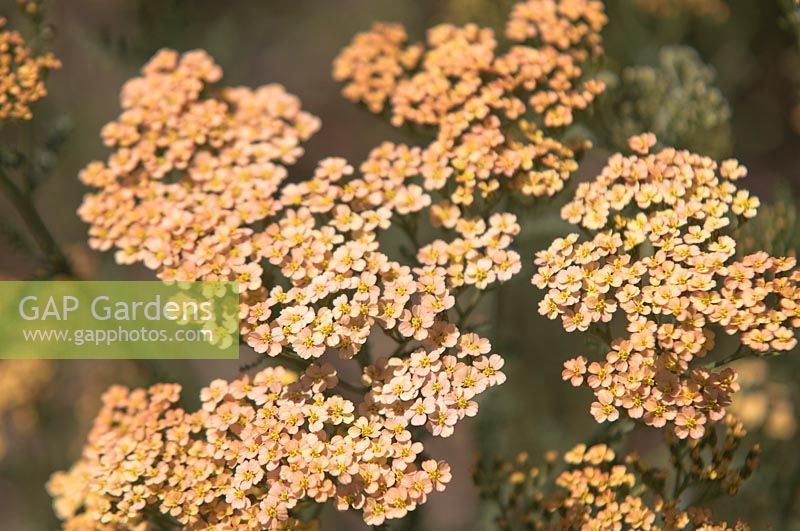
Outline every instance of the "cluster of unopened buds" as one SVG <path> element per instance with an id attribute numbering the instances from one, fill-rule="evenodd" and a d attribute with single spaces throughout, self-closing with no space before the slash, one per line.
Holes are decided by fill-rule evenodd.
<path id="1" fill-rule="evenodd" d="M 591 410 L 598 422 L 618 420 L 621 410 L 657 428 L 670 423 L 679 437 L 701 438 L 707 424 L 723 418 L 732 394 L 738 390 L 735 370 L 725 367 L 726 359 L 703 365 L 696 364 L 716 347 L 712 325 L 740 338 L 740 348 L 730 359 L 749 354 L 763 356 L 792 349 L 797 343 L 793 328 L 800 326 L 798 278 L 794 258 L 776 258 L 760 252 L 736 259 L 736 242 L 730 235 L 737 225 L 756 215 L 759 200 L 735 185 L 747 171 L 732 159 L 719 164 L 708 158 L 670 148 L 650 153 L 656 137 L 647 134 L 630 139 L 637 156 L 613 155 L 596 180 L 579 185 L 574 200 L 563 207 L 562 217 L 592 234 L 583 242 L 577 233 L 555 240 L 548 250 L 537 252 L 534 285 L 547 290 L 538 311 L 552 319 L 561 319 L 565 330 L 595 333 L 604 345 L 605 359 L 590 362 L 583 355 L 566 362 L 563 377 L 574 385 L 587 385 L 596 395 Z M 625 315 L 625 322 L 612 320 L 615 315 Z"/>
<path id="2" fill-rule="evenodd" d="M 717 426 L 708 430 L 702 438 L 682 440 L 667 432 L 666 440 L 670 455 L 670 463 L 676 472 L 672 487 L 673 497 L 679 497 L 682 493 L 690 491 L 693 485 L 704 484 L 708 490 L 708 499 L 721 495 L 734 496 L 753 473 L 759 464 L 761 453 L 761 446 L 757 444 L 749 447 L 744 455 L 740 455 L 747 433 L 741 420 L 729 413 Z M 653 477 L 652 471 L 648 469 L 637 459 L 631 461 L 641 473 Z"/>
<path id="3" fill-rule="evenodd" d="M 522 453 L 512 460 L 499 460 L 488 466 L 483 463 L 476 477 L 483 497 L 497 505 L 499 509 L 498 523 L 500 528 L 509 530 L 526 529 L 556 530 L 567 529 L 617 530 L 628 529 L 661 530 L 745 531 L 750 527 L 742 523 L 713 522 L 710 510 L 683 502 L 679 496 L 691 486 L 704 485 L 707 492 L 732 495 L 757 466 L 759 450 L 755 447 L 740 459 L 737 454 L 744 432 L 738 420 L 727 417 L 723 427 L 702 439 L 687 443 L 674 440 L 669 444 L 674 472 L 647 465 L 634 452 L 622 457 L 606 443 L 591 445 L 579 444 L 560 457 L 554 452 L 548 453 L 544 466 L 532 465 L 527 454 Z"/>
<path id="4" fill-rule="evenodd" d="M 637 458 L 632 455 L 626 459 L 627 463 L 618 461 L 615 452 L 604 444 L 587 447 L 581 444 L 565 454 L 563 459 L 568 468 L 555 479 L 555 484 L 566 491 L 566 498 L 553 500 L 548 507 L 548 511 L 555 512 L 560 508 L 564 515 L 559 523 L 560 528 L 573 526 L 588 529 L 688 529 L 708 531 L 743 531 L 750 528 L 745 524 L 738 522 L 731 526 L 726 522 L 713 522 L 710 510 L 697 507 L 681 507 L 674 501 L 669 502 L 657 495 L 633 494 L 641 491 L 635 472 Z"/>
<path id="5" fill-rule="evenodd" d="M 12 119 L 30 120 L 32 116 L 31 105 L 46 96 L 45 78 L 49 71 L 60 68 L 62 63 L 50 53 L 45 53 L 38 55 L 27 46 L 22 36 L 18 31 L 5 29 L 6 19 L 0 16 L 0 121 Z"/>

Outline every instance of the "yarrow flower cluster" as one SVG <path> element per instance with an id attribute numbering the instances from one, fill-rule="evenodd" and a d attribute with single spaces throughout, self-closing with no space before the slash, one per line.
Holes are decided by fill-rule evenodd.
<path id="1" fill-rule="evenodd" d="M 304 206 L 285 210 L 286 216 L 254 237 L 255 245 L 289 282 L 291 287 L 258 288 L 243 294 L 241 329 L 249 345 L 265 355 L 315 360 L 334 352 L 344 359 L 357 357 L 364 365 L 364 401 L 359 407 L 365 428 L 382 446 L 395 444 L 395 435 L 415 449 L 405 460 L 413 464 L 422 447 L 416 437 L 417 426 L 443 438 L 452 434 L 456 422 L 477 412 L 476 396 L 489 387 L 502 383 L 502 358 L 491 353 L 489 341 L 471 333 L 463 334 L 449 315 L 457 303 L 451 289 L 467 284 L 481 290 L 504 274 L 510 254 L 504 249 L 519 229 L 514 219 L 497 215 L 489 220 L 489 227 L 475 232 L 473 249 L 462 249 L 459 263 L 446 268 L 434 260 L 413 268 L 392 260 L 379 250 L 375 230 L 388 226 L 393 212 L 400 216 L 418 211 L 430 202 L 420 188 L 404 184 L 403 174 L 413 153 L 386 143 L 362 165 L 363 176 L 338 182 L 354 170 L 339 158 L 323 161 L 311 181 L 285 187 L 286 203 Z M 362 509 L 366 523 L 379 524 L 385 519 L 401 517 L 424 501 L 402 490 L 381 490 L 364 503 L 362 497 L 340 507 Z M 397 342 L 395 355 L 372 362 L 366 344 L 375 331 Z M 493 259 L 485 267 L 486 276 L 470 269 L 472 263 L 482 267 L 479 243 L 491 250 Z M 381 468 L 371 467 L 371 473 L 394 474 L 388 464 Z M 328 215 L 327 223 L 317 228 L 314 216 Z M 313 364 L 304 373 L 314 374 Z M 513 264 L 520 264 L 515 253 Z"/>
<path id="2" fill-rule="evenodd" d="M 376 242 L 355 237 L 346 239 L 329 226 L 315 228 L 309 210 L 301 209 L 296 215 L 281 221 L 267 230 L 266 235 L 280 235 L 281 239 L 271 240 L 261 248 L 269 251 L 269 258 L 293 284 L 288 290 L 279 285 L 268 290 L 264 288 L 245 294 L 241 315 L 241 330 L 254 350 L 276 356 L 288 348 L 303 359 L 320 357 L 329 349 L 336 351 L 342 359 L 350 359 L 359 354 L 374 328 L 401 343 L 434 339 L 432 345 L 438 349 L 441 332 L 448 328 L 448 334 L 459 334 L 447 315 L 456 302 L 449 286 L 467 284 L 483 290 L 491 283 L 506 279 L 519 265 L 519 257 L 501 249 L 502 240 L 510 238 L 502 232 L 519 230 L 515 222 L 503 227 L 496 217 L 489 221 L 494 225 L 486 232 L 497 239 L 490 258 L 484 258 L 462 251 L 465 261 L 446 269 L 433 263 L 412 269 L 390 259 L 378 250 Z M 358 215 L 350 213 L 351 220 L 365 224 Z"/>
<path id="3" fill-rule="evenodd" d="M 62 64 L 50 53 L 36 55 L 31 49 L 27 47 L 21 34 L 17 31 L 4 29 L 7 22 L 5 18 L 0 17 L 0 121 L 12 119 L 30 120 L 32 116 L 31 105 L 47 95 L 45 84 L 45 79 L 49 71 L 60 68 Z"/>
<path id="4" fill-rule="evenodd" d="M 86 198 L 80 212 L 92 225 L 93 245 L 101 249 L 116 246 L 118 263 L 143 262 L 165 279 L 237 280 L 241 293 L 239 328 L 244 341 L 265 359 L 280 358 L 303 367 L 299 385 L 315 381 L 313 393 L 295 404 L 301 410 L 320 400 L 338 400 L 347 413 L 330 431 L 365 431 L 358 451 L 368 451 L 365 489 L 351 477 L 362 472 L 353 462 L 331 473 L 344 489 L 339 509 L 361 509 L 368 524 L 401 517 L 425 501 L 428 491 L 400 481 L 412 467 L 447 469 L 445 463 L 420 463 L 420 430 L 447 438 L 458 420 L 476 415 L 478 394 L 504 381 L 502 357 L 492 353 L 488 340 L 463 331 L 467 315 L 455 298 L 469 288 L 480 292 L 520 271 L 520 256 L 508 248 L 520 228 L 514 215 L 495 213 L 487 218 L 466 216 L 443 202 L 430 209 L 436 226 L 459 234 L 452 241 L 438 240 L 420 247 L 414 230 L 407 230 L 415 243 L 414 265 L 404 265 L 381 252 L 377 233 L 396 221 L 407 224 L 433 203 L 424 185 L 426 161 L 420 148 L 385 143 L 374 150 L 357 172 L 344 158 L 323 159 L 310 179 L 284 184 L 285 165 L 300 155 L 299 142 L 318 126 L 315 120 L 301 111 L 297 100 L 274 86 L 257 90 L 225 89 L 213 100 L 203 86 L 218 80 L 222 72 L 204 52 L 160 52 L 123 91 L 124 115 L 104 128 L 103 138 L 117 149 L 107 163 L 94 162 L 81 173 L 84 181 L 101 188 Z M 362 368 L 362 385 L 341 382 L 340 391 L 360 393 L 361 402 L 351 403 L 332 391 L 339 382 L 332 367 L 320 359 L 330 355 L 345 359 L 357 358 Z M 298 440 L 323 439 L 325 413 L 320 403 L 310 425 L 300 422 L 286 433 Z M 398 344 L 391 356 L 372 359 L 367 341 L 381 333 Z M 164 505 L 160 515 L 179 519 L 199 514 L 184 506 L 177 512 Z M 268 521 L 269 526 L 284 525 L 296 499 Z M 321 503 L 335 495 L 331 478 L 322 494 L 308 497 Z M 102 522 L 102 511 L 84 511 L 78 518 Z M 224 502 L 239 510 L 250 503 L 230 496 Z M 230 480 L 238 463 L 224 462 L 230 473 L 219 481 Z M 95 491 L 105 473 L 88 481 Z M 206 514 L 191 525 L 215 520 Z M 163 481 L 179 482 L 170 470 Z"/>
<path id="5" fill-rule="evenodd" d="M 333 77 L 346 83 L 342 94 L 378 113 L 388 106 L 393 125 L 409 124 L 434 128 L 435 140 L 422 151 L 426 189 L 444 189 L 453 204 L 466 207 L 493 194 L 501 185 L 530 197 L 550 196 L 562 189 L 564 182 L 577 165 L 572 151 L 524 119 L 533 114 L 541 127 L 556 128 L 572 124 L 575 110 L 585 109 L 605 87 L 603 83 L 583 72 L 591 60 L 602 53 L 600 32 L 606 22 L 602 2 L 577 0 L 532 0 L 515 5 L 505 35 L 515 44 L 500 54 L 493 30 L 471 24 L 461 27 L 445 24 L 429 29 L 425 45 L 408 43 L 405 29 L 395 24 L 377 24 L 368 32 L 360 35 L 336 58 Z"/>
<path id="6" fill-rule="evenodd" d="M 788 351 L 797 344 L 793 329 L 800 325 L 798 279 L 794 258 L 776 258 L 760 252 L 736 259 L 736 242 L 729 234 L 737 224 L 755 216 L 760 202 L 746 191 L 737 189 L 736 181 L 748 172 L 732 159 L 719 165 L 709 158 L 669 148 L 649 153 L 656 140 L 652 134 L 631 138 L 631 146 L 639 155 L 613 155 L 596 180 L 579 185 L 574 200 L 563 207 L 562 217 L 595 235 L 582 242 L 577 233 L 555 240 L 549 249 L 536 253 L 537 272 L 532 282 L 546 292 L 538 311 L 552 319 L 560 318 L 566 331 L 590 331 L 602 338 L 606 360 L 589 362 L 583 355 L 566 362 L 563 379 L 592 389 L 597 399 L 590 409 L 598 422 L 618 420 L 621 408 L 631 417 L 658 428 L 669 423 L 679 437 L 701 438 L 708 423 L 722 419 L 738 386 L 735 371 L 724 366 L 725 360 L 703 366 L 693 362 L 706 356 L 715 347 L 715 328 L 740 337 L 740 348 L 732 357 Z M 612 318 L 618 314 L 626 316 L 625 333 L 615 333 Z"/>
<path id="7" fill-rule="evenodd" d="M 200 391 L 201 408 L 189 412 L 179 405 L 181 386 L 163 383 L 135 391 L 119 386 L 108 389 L 81 456 L 70 470 L 54 474 L 47 486 L 66 530 L 312 530 L 323 504 L 358 513 L 367 525 L 382 526 L 417 509 L 453 479 L 448 463 L 430 456 L 422 443 L 429 437 L 451 437 L 458 422 L 477 414 L 482 393 L 505 382 L 504 360 L 469 322 L 484 293 L 522 270 L 513 242 L 522 229 L 516 216 L 497 205 L 555 195 L 577 168 L 576 144 L 565 145 L 564 130 L 607 89 L 592 67 L 603 54 L 601 33 L 607 21 L 602 0 L 525 0 L 513 6 L 503 38 L 476 24 L 435 26 L 416 44 L 399 24 L 379 23 L 356 37 L 335 60 L 333 74 L 347 99 L 429 134 L 425 146 L 381 142 L 359 165 L 335 156 L 320 161 L 310 177 L 289 179 L 288 171 L 321 123 L 280 86 L 219 87 L 223 71 L 205 51 L 159 51 L 121 91 L 121 115 L 101 130 L 111 156 L 85 166 L 79 178 L 92 189 L 79 209 L 96 250 L 114 250 L 119 264 L 143 263 L 165 281 L 236 281 L 240 302 L 217 325 L 222 333 L 237 328 L 243 344 L 260 356 L 234 380 L 216 379 Z M 581 183 L 561 215 L 587 235 L 569 234 L 536 255 L 535 285 L 546 291 L 539 313 L 561 321 L 565 330 L 592 333 L 602 346 L 601 359 L 578 356 L 566 362 L 562 378 L 594 392 L 591 412 L 598 422 L 615 421 L 623 414 L 658 428 L 669 424 L 668 447 L 676 477 L 668 490 L 665 471 L 648 468 L 632 453 L 621 460 L 608 444 L 578 445 L 565 455 L 557 475 L 554 454 L 545 469 L 529 468 L 526 457 L 498 466 L 487 495 L 498 499 L 502 529 L 634 529 L 747 530 L 745 524 L 714 523 L 708 510 L 687 505 L 680 495 L 700 485 L 733 495 L 754 469 L 760 451 L 754 447 L 742 463 L 734 455 L 745 432 L 728 411 L 741 382 L 731 361 L 791 350 L 797 343 L 793 328 L 800 326 L 800 276 L 794 259 L 737 251 L 738 228 L 756 214 L 760 201 L 735 185 L 748 171 L 732 160 L 722 162 L 671 147 L 655 151 L 656 135 L 642 134 L 628 140 L 636 156 L 613 155 L 596 180 Z M 44 96 L 43 75 L 60 64 L 50 55 L 34 57 L 15 32 L 0 32 L 0 117 L 30 118 L 29 104 Z M 682 101 L 670 114 L 716 126 L 727 117 L 724 100 L 707 85 L 714 77 L 695 56 L 679 50 L 662 58 L 663 71 L 681 70 L 660 84 L 685 88 L 691 102 L 705 96 L 719 123 Z M 662 16 L 685 10 L 721 17 L 728 13 L 723 0 L 635 0 L 645 9 Z M 396 260 L 382 244 L 382 232 L 399 228 L 413 245 Z M 719 332 L 740 338 L 738 351 L 707 363 Z M 651 70 L 640 69 L 628 76 L 626 85 L 655 86 Z M 688 119 L 666 131 L 693 134 L 695 124 Z M 652 118 L 639 107 L 626 109 L 632 121 Z M 356 382 L 345 377 L 347 361 L 359 363 Z M 277 365 L 246 375 L 261 364 L 291 363 L 296 373 Z M 38 2 L 19 0 L 25 10 L 36 16 Z"/>
<path id="8" fill-rule="evenodd" d="M 648 466 L 635 454 L 620 456 L 606 444 L 579 444 L 564 454 L 560 460 L 555 452 L 548 453 L 546 466 L 531 466 L 528 456 L 524 452 L 511 461 L 499 461 L 488 474 L 483 466 L 477 477 L 483 497 L 499 505 L 498 525 L 504 530 L 529 529 L 551 530 L 574 529 L 618 530 L 629 529 L 662 530 L 744 531 L 751 528 L 743 523 L 714 522 L 708 509 L 683 503 L 679 497 L 689 486 L 703 484 L 707 490 L 722 489 L 724 493 L 733 494 L 755 469 L 759 456 L 759 447 L 752 448 L 741 463 L 733 462 L 744 433 L 741 423 L 731 417 L 726 417 L 724 433 L 717 437 L 707 437 L 699 441 L 692 441 L 688 447 L 679 447 L 674 441 L 669 444 L 674 466 L 681 471 L 679 476 L 670 474 L 664 469 Z"/>
<path id="9" fill-rule="evenodd" d="M 101 133 L 106 145 L 114 149 L 107 162 L 93 161 L 80 174 L 81 181 L 98 191 L 86 196 L 78 214 L 90 225 L 90 246 L 102 250 L 117 249 L 116 260 L 124 264 L 140 262 L 157 271 L 160 278 L 191 280 L 213 276 L 222 278 L 229 267 L 246 280 L 255 267 L 239 247 L 253 231 L 247 226 L 276 213 L 283 206 L 275 196 L 287 174 L 285 165 L 294 163 L 303 151 L 299 145 L 318 129 L 320 120 L 300 110 L 299 100 L 277 85 L 267 85 L 254 90 L 241 87 L 215 89 L 214 84 L 221 79 L 222 71 L 203 50 L 180 55 L 172 50 L 161 50 L 142 68 L 142 75 L 127 82 L 120 95 L 123 111 L 119 119 L 106 125 Z"/>
<path id="10" fill-rule="evenodd" d="M 339 79 L 348 79 L 348 83 L 342 91 L 344 96 L 351 101 L 363 102 L 370 111 L 377 113 L 383 111 L 386 103 L 393 93 L 399 80 L 406 76 L 417 64 L 422 53 L 422 45 L 407 46 L 408 35 L 403 25 L 392 23 L 375 23 L 371 31 L 357 34 L 351 45 L 340 53 L 334 64 L 334 78 Z"/>
<path id="11" fill-rule="evenodd" d="M 410 430 L 420 417 L 426 423 L 429 402 L 435 411 L 441 396 L 453 396 L 451 410 L 440 411 L 439 431 L 451 428 L 456 409 L 470 414 L 472 396 L 498 379 L 498 374 L 485 378 L 476 368 L 463 368 L 457 357 L 418 353 L 405 364 L 388 363 L 372 374 L 375 400 L 358 405 L 337 395 L 325 394 L 337 384 L 337 372 L 329 365 L 311 365 L 300 378 L 278 366 L 229 382 L 217 379 L 201 392 L 202 408 L 192 414 L 178 407 L 179 385 L 160 384 L 143 391 L 116 387 L 107 392 L 82 457 L 69 472 L 55 474 L 48 485 L 60 517 L 65 519 L 65 529 L 133 529 L 155 516 L 157 522 L 179 529 L 295 529 L 296 521 L 289 515 L 312 500 L 318 503 L 332 502 L 339 510 L 360 509 L 369 525 L 404 516 L 433 492 L 443 490 L 451 477 L 449 466 L 441 461 L 421 458 L 422 444 L 413 440 Z M 458 356 L 477 357 L 486 345 L 466 336 L 460 342 Z M 398 406 L 415 398 L 421 406 L 403 413 Z"/>

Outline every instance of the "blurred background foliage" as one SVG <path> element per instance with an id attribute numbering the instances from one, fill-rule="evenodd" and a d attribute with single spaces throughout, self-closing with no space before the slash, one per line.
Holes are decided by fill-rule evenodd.
<path id="1" fill-rule="evenodd" d="M 292 0 L 217 2 L 206 0 L 78 0 L 46 2 L 47 18 L 40 28 L 20 15 L 14 2 L 4 0 L 0 13 L 25 34 L 44 32 L 64 66 L 48 80 L 50 96 L 35 106 L 35 121 L 0 128 L 0 144 L 25 152 L 35 178 L 29 195 L 69 259 L 76 274 L 88 278 L 151 278 L 145 269 L 116 267 L 111 256 L 92 253 L 86 246 L 86 229 L 74 214 L 83 193 L 75 175 L 86 162 L 105 155 L 98 130 L 118 113 L 118 90 L 158 48 L 207 49 L 224 68 L 226 84 L 257 85 L 277 81 L 302 99 L 304 108 L 321 118 L 324 125 L 291 175 L 308 177 L 318 159 L 335 154 L 356 162 L 382 140 L 416 141 L 413 135 L 344 101 L 330 75 L 332 59 L 354 36 L 377 20 L 403 22 L 415 40 L 422 37 L 426 28 L 441 22 L 475 22 L 500 30 L 513 0 Z M 800 13 L 791 0 L 607 0 L 606 57 L 601 67 L 610 88 L 575 135 L 590 137 L 596 148 L 586 153 L 570 186 L 593 175 L 630 134 L 652 129 L 663 142 L 719 157 L 735 156 L 751 170 L 745 185 L 764 199 L 761 215 L 742 232 L 742 247 L 795 255 L 800 241 L 797 194 L 800 183 Z M 478 453 L 489 458 L 526 451 L 535 459 L 551 449 L 562 451 L 599 433 L 588 412 L 588 393 L 569 391 L 559 375 L 564 357 L 586 352 L 590 347 L 535 312 L 539 294 L 530 284 L 532 253 L 568 229 L 557 215 L 571 188 L 550 202 L 523 212 L 523 271 L 479 307 L 488 335 L 507 361 L 509 381 L 482 403 L 485 413 L 450 439 L 430 443 L 431 454 L 447 454 L 457 473 L 453 484 L 397 529 L 468 530 L 487 529 L 493 517 L 491 508 L 482 506 L 469 474 Z M 22 531 L 56 528 L 44 484 L 49 474 L 75 460 L 104 388 L 111 383 L 144 385 L 157 381 L 181 381 L 189 405 L 209 378 L 236 376 L 239 366 L 229 362 L 1 362 L 0 370 L 0 527 Z M 763 442 L 763 462 L 737 499 L 718 502 L 714 512 L 721 518 L 742 517 L 758 529 L 800 529 L 800 438 L 797 434 L 800 360 L 792 354 L 742 370 L 748 386 L 736 405 L 753 439 Z M 28 234 L 8 202 L 0 199 L 0 277 L 29 278 L 41 269 Z M 656 432 L 637 430 L 626 445 L 656 463 L 667 459 Z M 359 521 L 325 510 L 323 529 L 359 529 Z"/>
<path id="2" fill-rule="evenodd" d="M 720 90 L 715 84 L 716 76 L 713 68 L 703 62 L 697 51 L 687 46 L 666 46 L 659 51 L 657 63 L 653 66 L 647 65 L 625 67 L 618 76 L 610 76 L 610 92 L 601 108 L 602 124 L 606 126 L 608 139 L 614 148 L 624 150 L 627 145 L 627 139 L 644 131 L 652 131 L 664 145 L 692 147 L 695 151 L 709 155 L 717 159 L 729 154 L 731 148 L 730 127 L 730 106 Z"/>

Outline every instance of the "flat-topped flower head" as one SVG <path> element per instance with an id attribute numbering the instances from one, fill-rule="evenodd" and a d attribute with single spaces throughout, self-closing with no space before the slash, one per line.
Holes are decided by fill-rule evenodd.
<path id="1" fill-rule="evenodd" d="M 104 143 L 114 150 L 107 160 L 91 162 L 80 174 L 82 182 L 98 190 L 87 195 L 78 212 L 90 226 L 91 247 L 103 250 L 115 248 L 117 262 L 125 264 L 140 262 L 157 271 L 160 278 L 236 280 L 252 289 L 261 271 L 248 261 L 250 225 L 278 212 L 283 208 L 277 193 L 287 174 L 286 166 L 294 163 L 304 150 L 299 146 L 319 128 L 319 120 L 300 109 L 299 101 L 276 84 L 253 88 L 216 88 L 223 72 L 203 50 L 182 54 L 169 50 L 161 50 L 142 68 L 142 75 L 127 82 L 121 92 L 122 115 L 102 129 Z"/>
<path id="2" fill-rule="evenodd" d="M 630 146 L 640 154 L 631 156 L 613 155 L 595 180 L 579 184 L 574 200 L 563 207 L 562 218 L 589 231 L 592 237 L 582 242 L 576 233 L 554 241 L 550 248 L 536 254 L 537 271 L 532 283 L 547 292 L 539 306 L 540 313 L 552 319 L 560 318 L 566 331 L 587 331 L 599 336 L 607 353 L 604 360 L 589 362 L 582 356 L 566 363 L 563 379 L 592 388 L 597 400 L 590 409 L 598 422 L 615 421 L 622 410 L 630 417 L 658 427 L 669 423 L 680 438 L 700 438 L 710 423 L 723 418 L 732 394 L 739 390 L 735 371 L 720 364 L 699 362 L 715 349 L 715 330 L 739 337 L 741 347 L 735 356 L 789 351 L 797 345 L 794 330 L 800 323 L 797 314 L 799 296 L 794 257 L 771 257 L 765 252 L 736 256 L 736 228 L 757 213 L 758 199 L 736 185 L 748 172 L 733 159 L 718 163 L 706 157 L 668 147 L 651 153 L 658 140 L 651 133 L 631 138 Z M 612 319 L 617 315 L 626 317 L 624 321 Z"/>
<path id="3" fill-rule="evenodd" d="M 433 435 L 448 436 L 458 418 L 475 415 L 474 395 L 497 383 L 499 364 L 479 354 L 465 363 L 459 360 L 460 352 L 440 359 L 438 350 L 412 358 L 412 367 L 394 357 L 382 364 L 362 405 L 325 392 L 336 385 L 337 372 L 331 365 L 311 365 L 302 377 L 276 366 L 229 382 L 217 379 L 201 392 L 202 408 L 190 414 L 177 406 L 180 386 L 163 384 L 133 391 L 118 386 L 107 391 L 82 456 L 70 471 L 56 473 L 47 486 L 66 529 L 101 528 L 136 528 L 155 516 L 182 529 L 241 529 L 257 525 L 260 529 L 294 529 L 296 506 L 310 500 L 321 504 L 330 501 L 340 510 L 357 509 L 370 526 L 403 516 L 425 502 L 430 493 L 443 490 L 452 477 L 447 463 L 422 456 L 423 445 L 411 437 L 418 414 Z"/>
<path id="4" fill-rule="evenodd" d="M 482 202 L 500 190 L 509 190 L 531 197 L 553 196 L 576 167 L 574 152 L 549 136 L 549 130 L 573 124 L 574 112 L 587 108 L 606 86 L 587 72 L 590 61 L 602 53 L 600 32 L 606 22 L 602 1 L 533 0 L 517 4 L 512 12 L 506 35 L 515 43 L 508 50 L 500 50 L 493 30 L 472 24 L 459 27 L 444 23 L 429 30 L 424 44 L 408 44 L 406 33 L 400 26 L 380 24 L 357 36 L 335 61 L 334 78 L 345 83 L 344 95 L 378 113 L 388 107 L 393 125 L 411 124 L 430 128 L 436 139 L 422 152 L 427 189 L 448 189 L 450 202 L 463 210 Z"/>
<path id="5" fill-rule="evenodd" d="M 577 59 L 584 60 L 588 54 L 597 55 L 602 53 L 602 38 L 600 34 L 607 22 L 603 2 L 598 0 L 530 0 L 516 4 L 513 8 L 506 29 L 506 36 L 515 41 L 521 42 L 538 40 L 544 44 L 555 47 L 570 54 Z"/>

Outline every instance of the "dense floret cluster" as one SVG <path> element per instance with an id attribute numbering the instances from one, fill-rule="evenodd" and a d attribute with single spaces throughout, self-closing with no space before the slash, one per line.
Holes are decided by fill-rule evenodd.
<path id="1" fill-rule="evenodd" d="M 236 276 L 248 277 L 255 267 L 241 247 L 253 231 L 247 226 L 274 214 L 282 208 L 277 192 L 287 173 L 285 165 L 293 163 L 302 153 L 301 142 L 309 138 L 319 127 L 318 119 L 300 110 L 299 100 L 274 84 L 255 89 L 225 88 L 213 91 L 223 72 L 204 51 L 181 54 L 163 49 L 143 68 L 142 75 L 127 82 L 121 94 L 122 116 L 104 127 L 102 133 L 106 145 L 114 149 L 107 162 L 93 161 L 79 174 L 83 183 L 99 190 L 86 196 L 79 210 L 80 217 L 90 225 L 91 247 L 102 250 L 117 249 L 116 260 L 124 264 L 140 262 L 159 272 L 159 277 L 192 280 L 214 276 L 229 278 L 222 273 L 232 268 Z"/>
<path id="2" fill-rule="evenodd" d="M 16 119 L 29 120 L 33 117 L 31 105 L 46 96 L 45 78 L 50 71 L 61 67 L 60 61 L 51 53 L 36 54 L 31 48 L 27 47 L 22 35 L 17 31 L 5 29 L 6 19 L 0 16 L 0 121 Z"/>
<path id="3" fill-rule="evenodd" d="M 339 510 L 361 509 L 368 524 L 381 524 L 385 519 L 400 518 L 435 491 L 442 490 L 452 476 L 446 462 L 420 458 L 422 444 L 413 440 L 408 428 L 420 414 L 397 415 L 375 414 L 370 403 L 358 405 L 337 395 L 325 394 L 337 384 L 337 373 L 331 366 L 311 365 L 302 377 L 278 367 L 265 369 L 251 378 L 245 376 L 234 381 L 216 380 L 201 392 L 202 408 L 190 414 L 176 405 L 181 386 L 161 383 L 147 390 L 109 389 L 81 458 L 69 472 L 55 474 L 48 486 L 66 529 L 134 529 L 155 515 L 157 523 L 179 529 L 296 529 L 297 522 L 290 517 L 290 511 L 313 500 L 318 503 L 333 502 Z M 470 392 L 491 384 L 475 376 L 475 387 L 465 389 L 471 373 L 456 367 L 457 362 L 433 360 L 424 365 L 417 356 L 409 367 L 386 367 L 384 374 L 407 374 L 409 383 L 418 383 L 430 373 L 449 391 Z M 394 389 L 408 399 L 420 391 L 412 385 L 401 389 L 400 376 L 394 376 Z M 388 385 L 382 399 L 396 404 L 403 401 Z M 430 398 L 443 390 L 425 391 L 421 392 Z"/>
<path id="4" fill-rule="evenodd" d="M 555 240 L 548 250 L 537 252 L 534 285 L 547 290 L 538 311 L 552 319 L 560 318 L 566 331 L 591 331 L 600 337 L 607 353 L 604 360 L 590 362 L 583 355 L 566 362 L 563 377 L 574 385 L 588 385 L 597 397 L 590 410 L 598 422 L 618 420 L 622 408 L 632 418 L 642 418 L 646 424 L 658 427 L 670 423 L 679 437 L 702 437 L 706 424 L 723 418 L 732 393 L 737 391 L 736 373 L 732 369 L 695 363 L 715 348 L 715 326 L 729 335 L 738 335 L 741 342 L 737 356 L 748 349 L 758 355 L 793 349 L 797 342 L 793 329 L 800 324 L 797 312 L 800 295 L 795 258 L 774 258 L 762 252 L 736 258 L 736 242 L 729 234 L 737 224 L 755 216 L 760 201 L 735 185 L 748 171 L 732 159 L 719 165 L 709 158 L 669 148 L 649 153 L 656 140 L 652 134 L 631 138 L 631 147 L 640 154 L 627 157 L 616 153 L 595 180 L 579 185 L 574 200 L 563 207 L 562 217 L 593 235 L 583 242 L 577 233 Z M 614 315 L 625 315 L 625 322 L 612 321 Z"/>
<path id="5" fill-rule="evenodd" d="M 593 60 L 602 53 L 600 33 L 606 22 L 602 1 L 531 0 L 516 5 L 510 16 L 505 36 L 514 43 L 505 53 L 500 51 L 493 31 L 473 24 L 460 27 L 444 24 L 429 30 L 425 44 L 408 44 L 405 30 L 396 25 L 377 24 L 368 32 L 360 35 L 339 55 L 334 66 L 334 77 L 345 82 L 344 96 L 377 112 L 387 107 L 394 125 L 408 124 L 433 128 L 434 140 L 421 155 L 427 166 L 424 173 L 428 188 L 444 189 L 452 203 L 467 207 L 504 187 L 531 197 L 553 196 L 577 166 L 573 151 L 538 128 L 559 128 L 573 123 L 575 111 L 586 109 L 606 86 L 587 72 Z"/>

